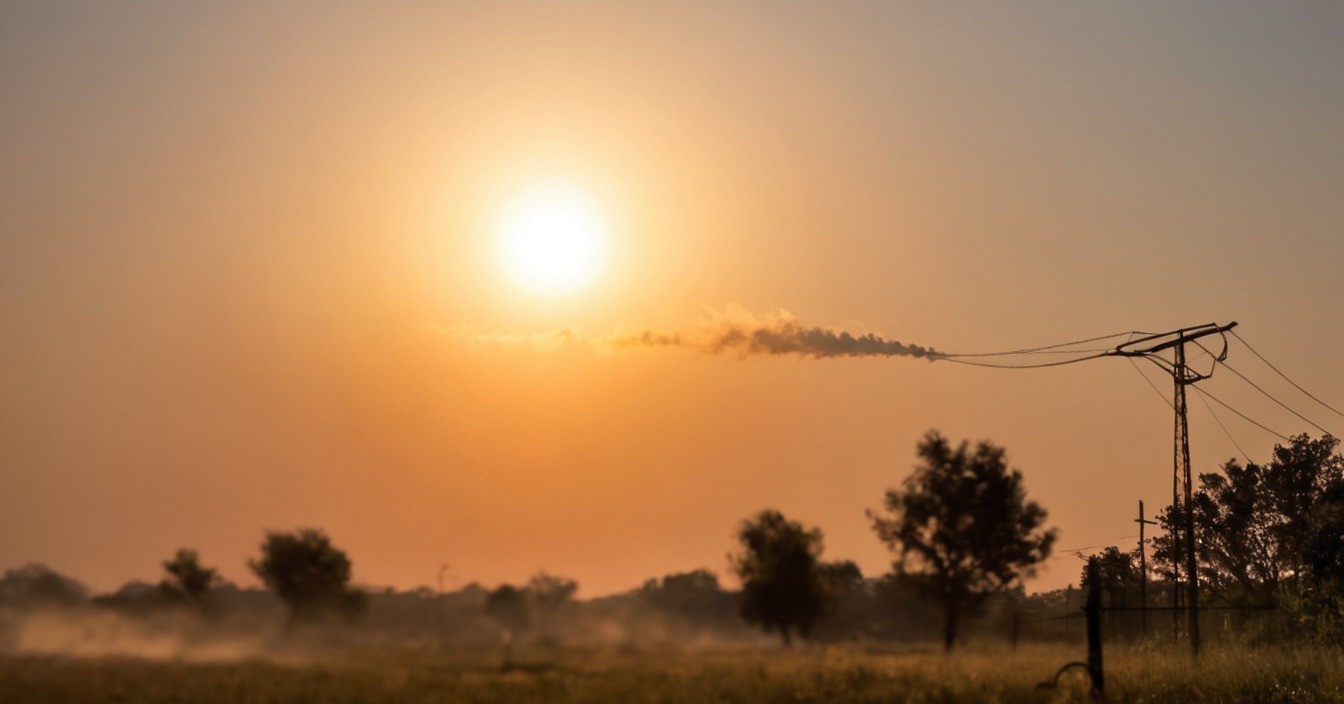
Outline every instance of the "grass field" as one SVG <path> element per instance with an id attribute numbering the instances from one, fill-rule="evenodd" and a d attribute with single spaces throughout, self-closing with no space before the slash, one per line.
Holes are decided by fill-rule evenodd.
<path id="1" fill-rule="evenodd" d="M 293 655 L 211 663 L 100 657 L 8 656 L 0 657 L 0 703 L 24 702 L 231 703 L 312 702 L 435 702 L 695 704 L 718 702 L 826 702 L 995 703 L 1088 701 L 1088 682 L 1078 669 L 1065 674 L 1058 689 L 1038 688 L 1068 661 L 1082 659 L 1079 649 L 1054 646 L 969 650 L 946 657 L 934 650 L 847 646 L 794 649 L 637 650 L 522 649 L 514 651 L 380 648 L 303 656 Z M 1107 692 L 1110 702 L 1344 702 L 1344 659 L 1335 651 L 1228 648 L 1205 653 L 1196 668 L 1185 651 L 1164 648 L 1112 647 L 1107 655 Z"/>

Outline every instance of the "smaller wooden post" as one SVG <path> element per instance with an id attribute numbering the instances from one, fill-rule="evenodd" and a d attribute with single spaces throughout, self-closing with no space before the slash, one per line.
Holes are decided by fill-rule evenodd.
<path id="1" fill-rule="evenodd" d="M 1155 521 L 1146 520 L 1144 516 L 1144 503 L 1141 499 L 1138 503 L 1139 513 L 1137 521 L 1139 525 L 1139 538 L 1138 547 L 1140 558 L 1140 586 L 1141 596 L 1142 632 L 1145 639 L 1148 635 L 1147 594 L 1147 568 L 1146 564 L 1145 525 L 1158 525 Z"/>

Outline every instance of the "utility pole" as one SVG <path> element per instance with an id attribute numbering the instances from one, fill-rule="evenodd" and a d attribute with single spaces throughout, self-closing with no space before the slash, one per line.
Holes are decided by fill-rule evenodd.
<path id="1" fill-rule="evenodd" d="M 1186 568 L 1187 620 L 1192 656 L 1198 656 L 1200 645 L 1198 609 L 1198 580 L 1195 550 L 1194 517 L 1186 399 L 1185 387 L 1208 378 L 1212 374 L 1201 374 L 1191 369 L 1186 363 L 1185 344 L 1209 335 L 1222 334 L 1236 326 L 1236 321 L 1222 326 L 1213 323 L 1142 337 L 1122 344 L 1106 354 L 1113 356 L 1142 357 L 1156 364 L 1173 377 L 1175 388 L 1174 406 L 1175 414 L 1175 455 L 1173 481 L 1173 509 L 1177 505 L 1176 486 L 1178 482 L 1182 485 L 1184 496 L 1181 515 L 1184 520 L 1184 541 L 1173 534 L 1173 546 L 1184 544 Z M 1175 358 L 1169 361 L 1158 353 L 1172 349 Z M 1216 359 L 1220 362 L 1225 359 L 1227 352 L 1226 339 L 1222 351 Z"/>
<path id="2" fill-rule="evenodd" d="M 1138 546 L 1141 570 L 1141 597 L 1142 631 L 1145 638 L 1148 634 L 1147 601 L 1146 597 L 1147 587 L 1146 551 L 1144 534 L 1146 525 L 1156 525 L 1155 521 L 1145 520 L 1144 515 L 1144 504 L 1141 499 L 1138 503 L 1138 518 L 1134 521 L 1139 524 L 1139 535 Z"/>

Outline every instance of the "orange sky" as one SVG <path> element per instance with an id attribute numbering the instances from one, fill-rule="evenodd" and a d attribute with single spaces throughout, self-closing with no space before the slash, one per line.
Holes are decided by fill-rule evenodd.
<path id="1" fill-rule="evenodd" d="M 1134 544 L 1136 502 L 1155 513 L 1170 497 L 1172 412 L 1125 360 L 1104 359 L 1043 371 L 990 370 L 908 358 L 835 359 L 717 356 L 685 349 L 549 350 L 470 343 L 434 331 L 451 327 L 518 336 L 564 329 L 691 331 L 714 315 L 791 313 L 801 322 L 960 352 L 995 351 L 1102 335 L 1237 320 L 1245 340 L 1314 394 L 1341 407 L 1344 385 L 1339 373 L 1344 157 L 1344 9 L 1331 4 L 1227 2 L 1090 4 L 760 3 L 329 3 L 320 14 L 302 3 L 177 4 L 24 2 L 0 5 L 0 570 L 39 560 L 101 589 L 159 576 L 160 563 L 183 545 L 241 584 L 264 530 L 321 526 L 351 555 L 359 582 L 408 588 L 433 583 L 445 562 L 455 583 L 521 581 L 540 568 L 579 579 L 583 597 L 632 588 L 648 577 L 705 566 L 724 575 L 736 523 L 766 506 L 823 529 L 829 558 L 850 558 L 875 575 L 890 561 L 863 515 L 907 474 L 924 431 L 1001 443 L 1061 532 L 1061 548 Z M 566 298 L 537 297 L 510 282 L 493 259 L 494 224 L 512 197 L 546 180 L 566 182 L 599 202 L 612 231 L 612 266 L 595 287 Z M 1254 460 L 1266 457 L 1275 437 L 1191 397 L 1191 429 L 1198 472 L 1240 453 L 1217 420 Z M 1223 371 L 1201 386 L 1279 433 L 1318 432 Z M 1280 383 L 1270 391 L 1329 430 L 1344 423 Z M 1076 579 L 1082 562 L 1065 553 L 1030 586 L 1050 589 Z M 1228 362 L 1264 385 L 1276 376 L 1236 345 Z M 1171 383 L 1143 367 L 1165 395 Z"/>

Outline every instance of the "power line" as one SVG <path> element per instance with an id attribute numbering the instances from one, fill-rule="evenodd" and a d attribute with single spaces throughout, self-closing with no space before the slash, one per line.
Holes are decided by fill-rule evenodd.
<path id="1" fill-rule="evenodd" d="M 1105 351 L 1081 357 L 1055 362 L 1027 364 L 1000 364 L 985 362 L 970 361 L 956 357 L 940 356 L 935 359 L 944 359 L 949 362 L 972 366 L 1006 369 L 1030 369 L 1063 366 L 1106 356 Z"/>
<path id="2" fill-rule="evenodd" d="M 988 357 L 1032 354 L 1045 352 L 1062 348 L 1117 338 L 1128 335 L 1142 334 L 1131 331 L 1116 333 L 1080 340 L 1036 347 L 998 352 L 978 353 L 957 353 L 939 354 L 940 358 L 946 359 L 968 357 Z M 1081 350 L 1065 350 L 1057 353 L 1077 352 Z"/>
<path id="3" fill-rule="evenodd" d="M 1247 416 L 1229 405 L 1208 391 L 1195 387 L 1195 391 L 1202 396 L 1206 396 L 1233 413 L 1274 436 L 1284 441 L 1292 441 L 1289 437 L 1271 429 Z"/>
<path id="4" fill-rule="evenodd" d="M 1233 331 L 1232 335 L 1257 357 L 1291 385 L 1305 395 L 1336 414 L 1344 418 L 1344 413 L 1333 407 L 1312 394 L 1288 377 L 1274 365 L 1259 353 L 1242 338 Z"/>
<path id="5" fill-rule="evenodd" d="M 1250 458 L 1233 436 L 1215 412 L 1204 396 L 1200 395 L 1201 400 L 1212 416 L 1217 424 L 1228 438 L 1241 454 L 1249 465 L 1251 462 Z"/>
<path id="6" fill-rule="evenodd" d="M 1132 357 L 1125 357 L 1136 371 L 1162 400 L 1171 409 L 1175 410 L 1175 406 L 1170 399 L 1165 396 L 1158 388 L 1142 371 Z"/>
<path id="7" fill-rule="evenodd" d="M 1222 360 L 1218 360 L 1219 363 L 1259 392 L 1263 395 L 1301 420 L 1307 423 L 1326 435 L 1331 435 L 1329 431 L 1307 418 L 1293 409 L 1245 376 Z M 1195 344 L 1204 349 L 1202 344 L 1196 341 Z"/>

